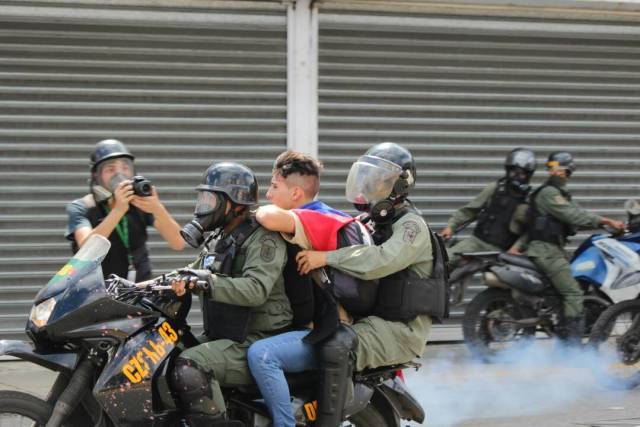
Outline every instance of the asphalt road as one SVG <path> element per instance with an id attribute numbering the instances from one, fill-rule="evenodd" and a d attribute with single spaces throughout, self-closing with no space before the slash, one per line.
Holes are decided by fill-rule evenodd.
<path id="1" fill-rule="evenodd" d="M 406 372 L 408 386 L 426 409 L 428 421 L 423 424 L 432 427 L 556 427 L 574 426 L 615 427 L 640 427 L 640 388 L 629 391 L 612 391 L 601 385 L 593 376 L 594 364 L 599 362 L 595 357 L 558 351 L 551 342 L 543 342 L 513 356 L 512 360 L 488 365 L 473 361 L 462 344 L 445 344 L 429 345 L 421 361 L 423 365 L 419 371 Z M 54 377 L 48 371 L 25 362 L 0 361 L 0 389 L 24 390 L 44 397 Z M 403 426 L 419 424 L 404 422 Z"/>

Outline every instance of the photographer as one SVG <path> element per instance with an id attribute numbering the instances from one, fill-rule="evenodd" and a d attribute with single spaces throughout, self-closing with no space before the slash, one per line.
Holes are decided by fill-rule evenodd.
<path id="1" fill-rule="evenodd" d="M 173 250 L 182 250 L 185 242 L 180 235 L 180 227 L 159 200 L 155 187 L 141 177 L 134 177 L 133 156 L 120 141 L 109 139 L 97 143 L 91 156 L 90 194 L 68 204 L 66 208 L 68 219 L 66 238 L 72 242 L 72 249 L 75 253 L 90 235 L 98 234 L 110 239 L 111 249 L 102 264 L 103 273 L 105 277 L 112 273 L 135 281 L 148 280 L 151 276 L 151 266 L 147 246 L 146 226 L 154 226 Z"/>

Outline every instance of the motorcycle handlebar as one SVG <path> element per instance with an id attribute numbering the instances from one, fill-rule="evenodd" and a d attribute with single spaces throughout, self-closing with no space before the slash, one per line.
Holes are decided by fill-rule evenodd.
<path id="1" fill-rule="evenodd" d="M 605 231 L 613 236 L 619 236 L 624 234 L 628 232 L 626 228 L 622 230 L 613 227 L 608 225 L 602 225 L 602 227 Z"/>

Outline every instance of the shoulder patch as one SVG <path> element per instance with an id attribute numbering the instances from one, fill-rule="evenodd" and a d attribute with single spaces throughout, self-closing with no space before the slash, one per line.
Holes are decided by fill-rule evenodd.
<path id="1" fill-rule="evenodd" d="M 274 260 L 276 254 L 276 250 L 277 246 L 275 239 L 269 235 L 264 235 L 260 240 L 261 245 L 260 256 L 263 262 L 270 262 Z"/>
<path id="2" fill-rule="evenodd" d="M 410 220 L 402 224 L 403 228 L 403 241 L 409 243 L 413 243 L 420 232 L 420 226 L 415 220 Z"/>

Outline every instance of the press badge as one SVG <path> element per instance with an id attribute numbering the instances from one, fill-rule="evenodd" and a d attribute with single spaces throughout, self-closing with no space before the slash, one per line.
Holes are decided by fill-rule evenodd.
<path id="1" fill-rule="evenodd" d="M 127 280 L 135 283 L 136 279 L 137 272 L 133 266 L 130 266 L 128 270 L 127 276 Z"/>

